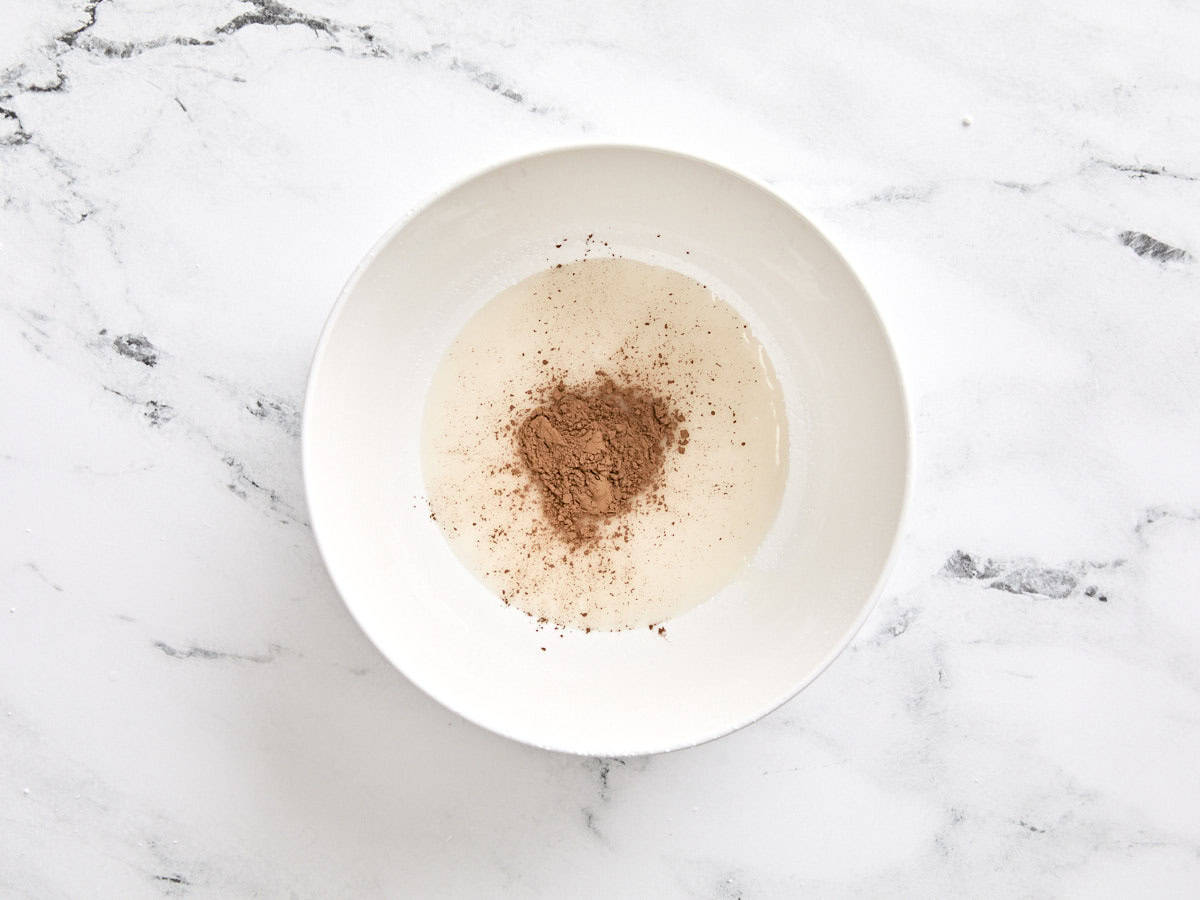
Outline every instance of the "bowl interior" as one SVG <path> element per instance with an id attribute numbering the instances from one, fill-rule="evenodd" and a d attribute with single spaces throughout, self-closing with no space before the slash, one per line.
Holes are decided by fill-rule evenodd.
<path id="1" fill-rule="evenodd" d="M 421 688 L 468 719 L 502 734 L 547 748 L 599 755 L 632 755 L 678 748 L 724 734 L 773 709 L 812 679 L 845 645 L 868 611 L 888 562 L 902 515 L 909 453 L 904 397 L 894 354 L 868 296 L 843 259 L 811 224 L 773 194 L 729 171 L 690 157 L 645 148 L 589 147 L 549 152 L 500 165 L 451 190 L 386 236 L 361 265 L 336 306 L 316 356 L 304 412 L 304 469 L 311 518 L 326 564 L 350 611 L 385 656 Z M 753 561 L 720 594 L 668 624 L 667 639 L 645 631 L 587 634 L 536 629 L 524 614 L 504 606 L 461 565 L 427 514 L 420 460 L 420 428 L 426 389 L 442 354 L 470 316 L 499 291 L 557 262 L 569 262 L 589 232 L 622 255 L 673 268 L 709 284 L 742 314 L 768 349 L 784 392 L 790 431 L 789 476 L 779 514 Z"/>

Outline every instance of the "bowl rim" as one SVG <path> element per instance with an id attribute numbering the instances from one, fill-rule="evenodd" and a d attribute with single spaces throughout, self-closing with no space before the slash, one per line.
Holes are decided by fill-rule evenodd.
<path id="1" fill-rule="evenodd" d="M 301 415 L 301 477 L 308 520 L 321 563 L 349 615 L 375 649 L 415 687 L 449 711 L 484 730 L 516 742 L 544 750 L 586 757 L 635 757 L 661 754 L 699 746 L 740 730 L 770 715 L 814 682 L 845 651 L 875 609 L 896 564 L 910 509 L 914 469 L 913 430 L 907 382 L 891 335 L 870 292 L 850 262 L 820 226 L 763 181 L 731 167 L 691 153 L 649 144 L 630 142 L 560 142 L 507 158 L 468 173 L 440 190 L 431 193 L 404 213 L 375 241 L 345 281 L 323 325 L 310 362 Z M 363 275 L 390 241 L 418 215 L 466 185 L 505 168 L 551 156 L 598 150 L 632 151 L 671 157 L 717 170 L 771 196 L 811 228 L 845 268 L 866 299 L 871 314 L 879 328 L 898 385 L 905 461 L 900 507 L 886 559 L 857 617 L 837 640 L 828 654 L 806 677 L 751 714 L 698 739 L 649 749 L 582 749 L 543 743 L 513 734 L 493 724 L 486 724 L 464 713 L 410 673 L 380 646 L 355 612 L 328 559 L 312 506 L 309 414 L 326 349 L 342 313 Z"/>

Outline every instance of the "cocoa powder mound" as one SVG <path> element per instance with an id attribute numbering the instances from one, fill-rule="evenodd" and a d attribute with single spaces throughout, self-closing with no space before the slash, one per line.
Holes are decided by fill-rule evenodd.
<path id="1" fill-rule="evenodd" d="M 543 404 L 530 412 L 517 429 L 517 450 L 523 463 L 541 493 L 544 513 L 557 534 L 574 548 L 597 539 L 601 523 L 630 511 L 637 496 L 662 483 L 666 450 L 674 443 L 676 430 L 682 418 L 666 400 L 637 385 L 618 385 L 610 378 L 602 378 L 594 384 L 570 389 L 560 383 Z"/>

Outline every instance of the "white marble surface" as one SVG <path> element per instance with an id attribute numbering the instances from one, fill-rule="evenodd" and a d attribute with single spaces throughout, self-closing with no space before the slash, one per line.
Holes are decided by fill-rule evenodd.
<path id="1" fill-rule="evenodd" d="M 497 4 L 308 0 L 294 9 L 270 0 L 0 1 L 0 723 L 0 896 L 407 896 L 1193 896 L 1200 877 L 1200 304 L 1200 8 L 1183 3 L 996 4 L 761 4 Z M 539 752 L 480 731 L 427 699 L 388 666 L 351 622 L 323 572 L 307 526 L 298 468 L 298 410 L 311 351 L 336 290 L 384 227 L 447 183 L 497 159 L 553 143 L 595 139 L 650 141 L 710 156 L 762 178 L 824 226 L 864 276 L 893 332 L 910 385 L 918 455 L 914 499 L 899 564 L 880 605 L 850 649 L 806 692 L 753 728 L 700 748 L 645 760 L 582 759 Z"/>

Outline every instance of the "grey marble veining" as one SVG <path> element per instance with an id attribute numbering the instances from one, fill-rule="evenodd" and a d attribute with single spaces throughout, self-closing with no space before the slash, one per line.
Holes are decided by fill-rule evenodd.
<path id="1" fill-rule="evenodd" d="M 10 3 L 0 5 L 0 493 L 7 529 L 0 562 L 0 894 L 20 896 L 1013 896 L 1190 896 L 1200 875 L 1200 595 L 1200 131 L 1195 8 L 1160 2 L 985 12 L 972 6 L 636 4 L 464 3 L 87 0 Z M 861 272 L 894 336 L 912 401 L 918 465 L 901 559 L 877 608 L 849 649 L 804 693 L 753 727 L 705 746 L 649 759 L 579 759 L 543 753 L 482 732 L 426 698 L 382 660 L 349 619 L 322 570 L 307 522 L 298 468 L 303 382 L 320 327 L 343 280 L 379 232 L 445 185 L 504 156 L 575 140 L 647 141 L 693 151 L 746 170 L 815 218 Z"/>

